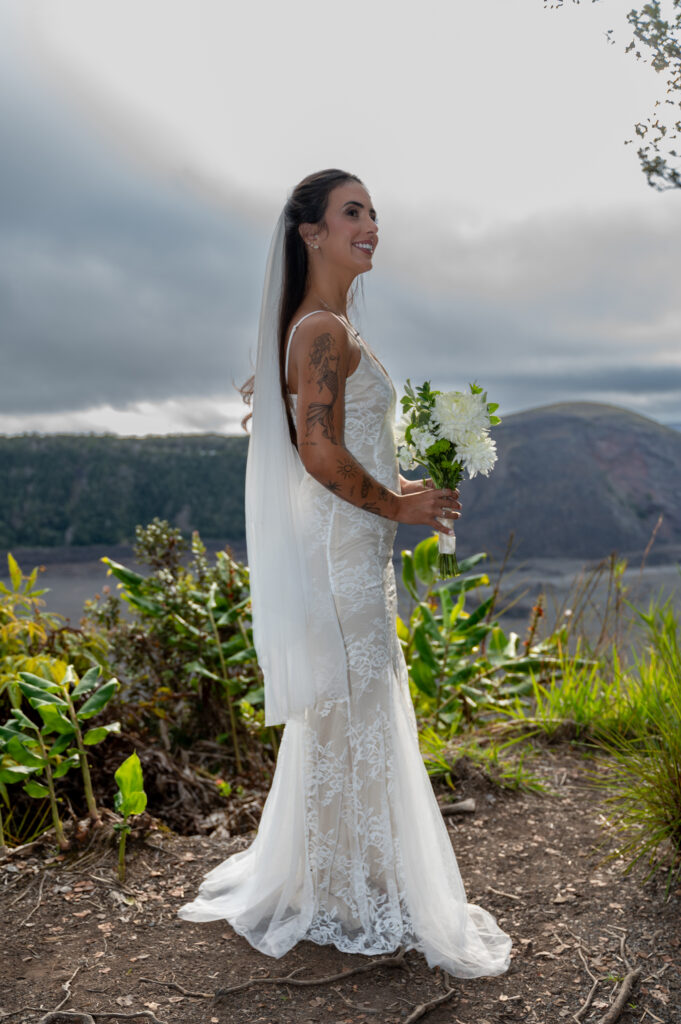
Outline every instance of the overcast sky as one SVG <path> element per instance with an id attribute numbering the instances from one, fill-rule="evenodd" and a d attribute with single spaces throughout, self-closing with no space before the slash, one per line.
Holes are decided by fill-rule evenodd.
<path id="1" fill-rule="evenodd" d="M 631 0 L 548 8 L 539 0 L 423 0 L 416 6 L 381 0 L 235 2 L 215 0 L 0 0 L 0 431 L 105 430 L 126 433 L 237 430 L 242 410 L 232 387 L 251 373 L 265 256 L 274 222 L 290 188 L 309 171 L 339 165 L 364 179 L 379 214 L 380 242 L 355 320 L 400 389 L 406 377 L 446 389 L 478 379 L 506 413 L 562 400 L 607 401 L 668 422 L 681 422 L 681 192 L 658 193 L 647 185 L 629 138 L 664 92 L 664 79 L 623 51 L 632 36 L 625 19 Z"/>

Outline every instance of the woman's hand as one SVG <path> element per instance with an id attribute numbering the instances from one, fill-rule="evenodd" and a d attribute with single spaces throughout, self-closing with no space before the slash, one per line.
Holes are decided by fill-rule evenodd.
<path id="1" fill-rule="evenodd" d="M 400 473 L 399 477 L 401 494 L 421 493 L 424 488 L 432 488 L 435 487 L 431 478 L 421 478 L 423 479 L 410 480 L 404 477 Z"/>
<path id="2" fill-rule="evenodd" d="M 399 522 L 430 526 L 437 530 L 450 535 L 453 531 L 441 523 L 438 517 L 455 519 L 460 517 L 461 504 L 458 499 L 459 495 L 458 489 L 436 489 L 430 480 L 425 487 L 421 481 L 417 481 L 418 487 L 408 493 L 403 492 L 398 498 L 397 513 L 394 518 Z"/>

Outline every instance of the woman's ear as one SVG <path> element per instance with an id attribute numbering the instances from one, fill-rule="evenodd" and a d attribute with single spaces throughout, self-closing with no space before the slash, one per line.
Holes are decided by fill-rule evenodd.
<path id="1" fill-rule="evenodd" d="M 315 249 L 319 248 L 317 230 L 317 225 L 306 223 L 299 225 L 298 229 L 303 242 L 310 248 Z"/>

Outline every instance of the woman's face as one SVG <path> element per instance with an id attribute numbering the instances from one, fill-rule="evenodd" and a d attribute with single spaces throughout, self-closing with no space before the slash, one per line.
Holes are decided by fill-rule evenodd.
<path id="1" fill-rule="evenodd" d="M 327 261 L 358 274 L 371 269 L 373 256 L 378 240 L 378 230 L 376 216 L 369 194 L 364 186 L 356 182 L 349 182 L 338 186 L 330 192 L 324 219 L 326 227 L 318 230 L 316 239 L 319 249 L 311 251 L 319 254 Z"/>

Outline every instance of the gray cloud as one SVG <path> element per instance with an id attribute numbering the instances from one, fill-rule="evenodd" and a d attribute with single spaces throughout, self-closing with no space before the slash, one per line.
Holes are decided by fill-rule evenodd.
<path id="1" fill-rule="evenodd" d="M 123 158 L 86 123 L 5 65 L 0 83 L 0 336 L 0 414 L 75 411 L 106 404 L 121 408 L 142 401 L 186 400 L 182 422 L 208 428 L 221 415 L 209 400 L 232 395 L 232 379 L 240 383 L 251 371 L 268 232 L 238 208 L 208 203 L 181 182 L 157 177 Z M 651 216 L 637 209 L 533 217 L 511 227 L 476 237 L 461 235 L 454 224 L 425 229 L 400 219 L 399 211 L 382 210 L 382 218 L 393 221 L 365 283 L 367 303 L 356 312 L 360 326 L 399 387 L 407 376 L 450 388 L 478 378 L 507 411 L 569 399 L 614 401 L 663 419 L 681 420 L 681 304 L 677 272 L 681 261 L 681 213 L 663 216 L 651 206 Z"/>

